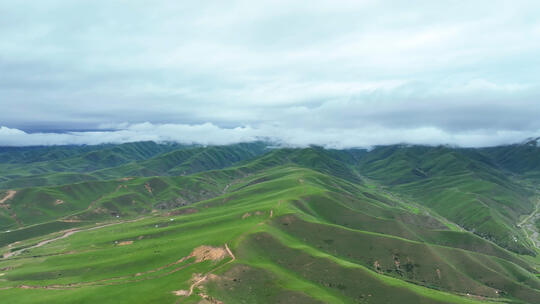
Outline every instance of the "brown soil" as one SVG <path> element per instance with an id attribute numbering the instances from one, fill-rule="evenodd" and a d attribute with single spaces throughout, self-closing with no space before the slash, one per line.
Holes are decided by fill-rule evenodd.
<path id="1" fill-rule="evenodd" d="M 123 241 L 121 242 L 120 242 L 116 245 L 121 246 L 129 245 L 133 244 L 133 241 Z"/>
<path id="2" fill-rule="evenodd" d="M 245 213 L 242 217 L 242 219 L 245 219 L 251 216 L 251 213 Z"/>
<path id="3" fill-rule="evenodd" d="M 189 293 L 189 291 L 185 290 L 176 290 L 178 291 L 173 291 L 172 293 L 177 296 L 187 296 Z"/>
<path id="4" fill-rule="evenodd" d="M 220 247 L 212 247 L 203 245 L 194 249 L 192 253 L 189 257 L 194 256 L 196 252 L 208 252 L 209 249 L 214 252 L 213 254 L 220 259 L 223 259 L 225 254 L 230 255 L 232 259 L 226 263 L 219 266 L 210 271 L 206 275 L 198 274 L 194 274 L 192 279 L 193 283 L 190 287 L 189 292 L 184 296 L 191 296 L 195 287 L 202 283 L 208 279 L 214 279 L 217 277 L 212 272 L 236 260 L 235 256 L 232 252 L 227 244 L 225 244 L 225 250 Z"/>
<path id="5" fill-rule="evenodd" d="M 205 302 L 199 302 L 199 304 L 207 304 L 205 303 L 214 304 L 224 304 L 223 302 L 216 299 L 208 295 L 203 293 L 199 293 L 199 296 L 205 300 Z"/>
<path id="6" fill-rule="evenodd" d="M 152 189 L 149 184 L 146 183 L 145 186 L 146 190 L 151 194 L 152 194 Z"/>
<path id="7" fill-rule="evenodd" d="M 190 256 L 196 258 L 196 262 L 201 262 L 207 260 L 211 260 L 216 261 L 221 260 L 226 257 L 227 253 L 227 252 L 224 248 L 220 247 L 214 247 L 203 245 L 198 247 L 193 250 Z"/>
<path id="8" fill-rule="evenodd" d="M 0 199 L 0 204 L 2 204 L 6 202 L 8 200 L 13 198 L 17 192 L 18 191 L 13 190 L 9 190 L 8 189 L 7 194 L 4 198 Z"/>

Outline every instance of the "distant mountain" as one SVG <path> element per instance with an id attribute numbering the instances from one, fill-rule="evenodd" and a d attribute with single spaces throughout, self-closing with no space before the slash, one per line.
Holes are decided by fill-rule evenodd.
<path id="1" fill-rule="evenodd" d="M 540 179 L 540 137 L 538 138 L 530 139 L 521 144 L 519 144 L 480 149 L 484 153 L 488 155 L 502 168 L 516 174 L 522 175 L 522 176 L 536 180 Z"/>
<path id="2" fill-rule="evenodd" d="M 264 152 L 268 144 L 262 143 L 251 143 L 217 147 L 186 146 L 172 143 L 166 144 L 159 144 L 152 142 L 139 142 L 117 145 L 81 146 L 79 152 L 75 146 L 12 148 L 0 148 L 0 169 L 4 173 L 0 177 L 0 189 L 17 188 L 35 186 L 58 185 L 75 182 L 112 179 L 120 177 L 131 176 L 183 175 L 206 170 L 222 168 L 236 162 L 254 157 Z M 66 158 L 58 158 L 58 155 L 66 155 Z"/>

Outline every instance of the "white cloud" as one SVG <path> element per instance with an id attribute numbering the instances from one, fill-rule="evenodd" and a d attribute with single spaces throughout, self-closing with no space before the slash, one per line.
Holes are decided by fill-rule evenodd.
<path id="1" fill-rule="evenodd" d="M 220 128 L 210 123 L 197 125 L 163 124 L 140 123 L 129 125 L 124 129 L 111 131 L 52 133 L 27 133 L 21 130 L 4 127 L 0 127 L 0 145 L 9 146 L 84 144 L 120 143 L 140 141 L 175 142 L 189 144 L 222 145 L 260 140 L 272 141 L 285 146 L 303 147 L 314 144 L 332 148 L 349 148 L 360 147 L 367 148 L 377 145 L 384 145 L 400 143 L 411 144 L 434 145 L 451 143 L 463 147 L 479 147 L 499 145 L 505 143 L 514 143 L 539 134 L 540 129 L 535 132 L 523 131 L 524 132 L 508 131 L 486 132 L 487 131 L 451 133 L 432 127 L 424 127 L 405 129 L 399 129 L 369 126 L 359 128 L 337 129 L 332 128 L 316 130 L 310 130 L 303 128 L 291 128 L 283 129 L 278 126 L 264 125 L 259 128 L 253 128 L 248 126 L 229 129 L 225 128 Z"/>
<path id="2" fill-rule="evenodd" d="M 100 135 L 115 143 L 135 139 L 170 138 L 180 140 L 175 130 L 182 132 L 182 140 L 202 142 L 225 142 L 224 137 L 234 141 L 269 135 L 297 144 L 334 142 L 337 146 L 367 145 L 404 139 L 420 143 L 439 143 L 442 138 L 453 144 L 475 145 L 473 139 L 486 144 L 502 141 L 518 141 L 540 129 L 540 77 L 540 21 L 535 14 L 540 7 L 539 1 L 474 1 L 455 3 L 436 1 L 341 1 L 319 0 L 306 5 L 305 1 L 210 1 L 206 2 L 166 1 L 41 0 L 0 3 L 0 72 L 0 125 L 29 132 L 0 139 L 0 145 L 15 142 L 18 135 L 27 142 L 78 143 L 100 142 Z M 115 130 L 106 134 L 81 132 L 46 135 L 43 130 Z M 139 130 L 148 121 L 155 136 L 147 130 Z"/>

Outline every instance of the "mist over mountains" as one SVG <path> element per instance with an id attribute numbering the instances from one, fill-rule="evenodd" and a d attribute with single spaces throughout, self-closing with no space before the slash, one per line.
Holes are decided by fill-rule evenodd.
<path id="1" fill-rule="evenodd" d="M 294 147 L 305 147 L 311 145 L 317 145 L 332 148 L 368 148 L 379 145 L 406 144 L 429 145 L 448 145 L 464 147 L 481 147 L 520 143 L 526 138 L 533 138 L 539 134 L 534 131 L 494 131 L 490 130 L 475 132 L 465 132 L 456 134 L 431 127 L 426 127 L 414 129 L 389 129 L 382 127 L 349 128 L 341 129 L 318 129 L 308 130 L 304 126 L 287 128 L 276 126 L 266 126 L 259 128 L 246 127 L 226 128 L 221 128 L 210 123 L 198 125 L 170 124 L 155 125 L 148 123 L 140 124 L 124 124 L 115 129 L 110 129 L 89 131 L 37 132 L 28 133 L 21 130 L 5 127 L 0 127 L 0 145 L 7 146 L 66 145 L 72 144 L 79 145 L 83 144 L 87 145 L 134 142 L 147 140 L 159 142 L 174 142 L 186 144 L 221 145 L 257 141 L 266 141 L 273 142 L 278 145 Z"/>

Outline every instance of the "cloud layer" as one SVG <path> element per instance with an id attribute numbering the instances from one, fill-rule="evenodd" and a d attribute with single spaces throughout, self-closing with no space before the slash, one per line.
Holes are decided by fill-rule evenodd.
<path id="1" fill-rule="evenodd" d="M 316 132 L 302 128 L 285 128 L 267 125 L 256 128 L 249 127 L 221 128 L 209 123 L 198 125 L 140 123 L 142 124 L 122 125 L 122 129 L 115 130 L 56 133 L 27 133 L 21 130 L 4 127 L 0 127 L 0 142 L 6 146 L 83 144 L 120 143 L 140 141 L 175 142 L 189 144 L 220 145 L 261 140 L 272 142 L 282 146 L 303 147 L 314 144 L 331 148 L 369 148 L 375 145 L 386 145 L 399 143 L 408 144 L 438 145 L 451 143 L 463 147 L 484 147 L 517 142 L 517 139 L 531 138 L 539 133 L 526 131 L 466 132 L 452 133 L 432 127 L 422 127 L 406 129 L 367 126 L 362 128 L 328 128 L 320 129 Z"/>
<path id="2" fill-rule="evenodd" d="M 538 1 L 473 1 L 467 2 L 410 1 L 401 5 L 393 1 L 312 1 L 309 6 L 299 1 L 233 1 L 221 2 L 157 1 L 44 0 L 0 3 L 0 98 L 0 145 L 17 145 L 119 142 L 150 139 L 219 144 L 269 137 L 291 145 L 321 144 L 338 147 L 353 147 L 395 143 L 446 144 L 481 146 L 517 142 L 527 137 L 540 135 L 540 22 L 535 14 L 540 8 Z"/>

